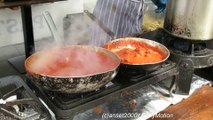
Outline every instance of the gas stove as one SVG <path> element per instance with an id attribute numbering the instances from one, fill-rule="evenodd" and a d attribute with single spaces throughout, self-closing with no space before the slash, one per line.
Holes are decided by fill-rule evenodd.
<path id="1" fill-rule="evenodd" d="M 194 70 L 203 68 L 212 67 L 213 65 L 213 50 L 206 47 L 207 46 L 206 44 L 208 43 L 201 41 L 194 41 L 186 39 L 176 37 L 171 35 L 162 29 L 160 28 L 156 30 L 137 36 L 140 37 L 155 40 L 161 43 L 167 47 L 170 50 L 171 54 L 169 59 L 173 61 L 177 64 L 179 73 L 179 77 L 177 81 L 176 82 L 176 88 L 175 93 L 180 94 L 188 94 L 190 89 L 190 86 L 193 74 L 194 74 Z"/>
<path id="2" fill-rule="evenodd" d="M 57 120 L 71 120 L 74 116 L 87 110 L 95 107 L 102 104 L 120 97 L 123 96 L 130 94 L 132 92 L 150 84 L 156 83 L 163 80 L 168 79 L 170 79 L 171 82 L 178 78 L 178 71 L 177 67 L 175 63 L 169 60 L 168 59 L 158 70 L 151 72 L 147 73 L 143 73 L 139 72 L 137 74 L 134 70 L 133 73 L 124 73 L 129 75 L 122 76 L 125 74 L 120 73 L 109 83 L 103 87 L 97 90 L 91 92 L 79 94 L 68 94 L 56 93 L 42 89 L 43 88 L 32 81 L 27 77 L 26 80 L 27 83 L 36 93 L 47 105 L 53 112 L 55 115 Z"/>
<path id="3" fill-rule="evenodd" d="M 0 79 L 0 96 L 1 100 L 0 107 L 0 119 L 3 120 L 50 120 L 50 115 L 47 109 L 46 108 L 40 101 L 26 84 L 20 77 L 16 76 L 9 76 Z"/>

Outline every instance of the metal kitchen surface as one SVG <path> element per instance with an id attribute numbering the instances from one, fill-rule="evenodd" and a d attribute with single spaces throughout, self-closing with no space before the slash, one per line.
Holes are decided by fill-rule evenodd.
<path id="1" fill-rule="evenodd" d="M 158 84 L 149 85 L 142 88 L 133 92 L 129 95 L 123 96 L 118 99 L 113 100 L 106 103 L 93 109 L 88 110 L 84 113 L 75 116 L 73 120 L 92 120 L 90 119 L 97 120 L 124 120 L 122 119 L 129 120 L 145 120 L 149 118 L 152 118 L 152 116 L 156 115 L 161 111 L 170 106 L 178 103 L 187 98 L 191 95 L 193 94 L 193 92 L 200 88 L 204 85 L 210 82 L 196 75 L 193 75 L 192 83 L 191 86 L 190 93 L 189 95 L 179 96 L 181 95 L 172 94 L 172 96 L 167 96 L 167 97 L 155 89 L 153 89 L 153 86 L 157 86 Z M 164 119 L 167 119 L 172 118 L 173 113 L 167 113 L 167 118 Z"/>

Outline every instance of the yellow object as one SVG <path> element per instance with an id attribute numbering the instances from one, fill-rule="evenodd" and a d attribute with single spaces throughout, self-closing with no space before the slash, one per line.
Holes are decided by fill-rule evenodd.
<path id="1" fill-rule="evenodd" d="M 144 16 L 142 24 L 142 28 L 143 32 L 147 32 L 152 31 L 160 27 L 163 27 L 163 21 L 164 23 L 163 19 L 160 19 L 156 17 L 157 18 L 153 18 L 155 17 L 148 14 L 144 14 Z"/>

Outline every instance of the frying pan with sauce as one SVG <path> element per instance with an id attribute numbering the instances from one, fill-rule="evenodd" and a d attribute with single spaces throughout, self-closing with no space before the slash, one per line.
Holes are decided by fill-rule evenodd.
<path id="1" fill-rule="evenodd" d="M 108 50 L 103 48 L 83 45 L 72 45 L 70 46 L 65 46 L 57 48 L 52 48 L 45 50 L 40 51 L 33 54 L 25 60 L 25 66 L 27 73 L 31 79 L 34 83 L 38 84 L 44 88 L 51 91 L 55 91 L 63 93 L 80 93 L 92 91 L 97 89 L 101 87 L 106 84 L 114 78 L 118 71 L 119 66 L 121 61 L 117 55 L 112 52 Z"/>
<path id="2" fill-rule="evenodd" d="M 122 66 L 130 70 L 136 70 L 153 71 L 159 68 L 163 62 L 167 60 L 169 58 L 170 54 L 169 50 L 163 45 L 157 42 L 150 40 L 142 38 L 138 38 L 131 37 L 127 38 L 122 38 L 116 39 L 105 44 L 103 47 L 115 53 L 120 57 Z"/>

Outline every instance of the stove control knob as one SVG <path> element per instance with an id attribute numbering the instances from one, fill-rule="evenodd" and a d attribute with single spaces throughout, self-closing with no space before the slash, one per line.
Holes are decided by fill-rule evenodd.
<path id="1" fill-rule="evenodd" d="M 187 63 L 183 63 L 182 62 L 181 67 L 186 68 L 190 65 Z"/>
<path id="2" fill-rule="evenodd" d="M 210 57 L 208 61 L 208 63 L 211 67 L 213 64 L 213 57 Z"/>

